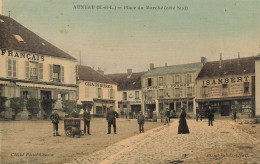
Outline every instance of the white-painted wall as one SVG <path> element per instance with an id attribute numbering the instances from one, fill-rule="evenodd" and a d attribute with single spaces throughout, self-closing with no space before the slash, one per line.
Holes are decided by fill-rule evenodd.
<path id="1" fill-rule="evenodd" d="M 61 58 L 49 56 L 28 52 L 28 54 L 35 55 L 35 56 L 39 55 L 39 57 L 44 56 L 44 62 L 40 57 L 39 59 L 38 63 L 43 63 L 43 80 L 40 81 L 50 82 L 50 70 L 49 66 L 50 64 L 54 64 L 64 66 L 64 80 L 63 84 L 76 84 L 76 74 L 75 69 L 76 65 L 76 61 L 67 59 L 65 58 Z M 8 78 L 7 73 L 7 69 L 8 63 L 7 65 L 7 60 L 10 59 L 16 60 L 17 64 L 17 77 L 16 79 L 22 80 L 26 80 L 25 67 L 25 62 L 29 60 L 27 58 L 23 58 L 20 54 L 22 52 L 18 51 L 13 51 L 13 56 L 8 56 L 8 52 L 6 51 L 2 56 L 3 52 L 0 48 L 0 67 L 1 65 L 0 74 L 0 78 Z M 17 52 L 19 57 L 15 56 L 16 52 Z M 28 61 L 32 61 L 34 60 L 30 60 Z"/>
<path id="2" fill-rule="evenodd" d="M 255 65 L 255 93 L 256 91 L 255 95 L 256 111 L 256 116 L 260 116 L 260 60 L 256 60 Z"/>

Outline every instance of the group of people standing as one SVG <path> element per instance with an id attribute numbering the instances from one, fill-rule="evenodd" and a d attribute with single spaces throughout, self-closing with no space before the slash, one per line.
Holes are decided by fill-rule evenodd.
<path id="1" fill-rule="evenodd" d="M 111 134 L 111 126 L 113 126 L 114 134 L 116 134 L 117 133 L 116 128 L 116 120 L 119 116 L 119 115 L 115 110 L 108 108 L 107 114 L 106 115 L 106 119 L 108 123 L 108 130 L 107 134 Z M 189 133 L 189 129 L 187 124 L 186 117 L 187 115 L 185 111 L 185 108 L 181 107 L 181 113 L 179 117 L 178 135 L 179 134 L 187 134 Z M 84 135 L 89 134 L 87 135 L 91 135 L 90 130 L 90 125 L 91 115 L 89 110 L 84 110 L 83 114 L 84 128 Z M 58 112 L 54 112 L 51 116 L 50 119 L 52 120 L 53 128 L 53 135 L 56 136 L 61 136 L 58 132 L 58 128 L 59 120 L 61 120 L 61 119 L 57 113 Z M 145 118 L 142 112 L 143 111 L 140 111 L 137 116 L 137 120 L 139 127 L 139 131 L 140 133 L 144 132 L 144 126 Z M 165 120 L 164 121 L 164 125 L 168 124 L 169 127 L 169 125 L 171 114 L 170 110 L 168 108 L 164 111 L 159 114 L 164 117 L 161 117 L 161 121 Z M 208 106 L 206 113 L 208 120 L 209 126 L 213 126 L 214 116 L 214 110 L 210 107 L 212 106 Z"/>

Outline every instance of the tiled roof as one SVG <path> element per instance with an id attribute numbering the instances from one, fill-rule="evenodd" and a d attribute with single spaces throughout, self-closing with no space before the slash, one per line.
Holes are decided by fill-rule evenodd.
<path id="1" fill-rule="evenodd" d="M 116 83 L 109 78 L 99 73 L 90 67 L 89 66 L 77 65 L 78 74 L 79 78 L 78 80 L 90 81 L 95 82 L 106 83 L 110 84 L 114 84 Z"/>
<path id="2" fill-rule="evenodd" d="M 129 75 L 129 78 L 127 73 L 110 74 L 104 75 L 107 77 L 111 79 L 118 84 L 118 89 L 119 91 L 126 90 L 132 90 L 141 89 L 141 78 L 144 73 L 145 72 L 140 72 L 138 73 L 132 73 L 130 77 Z"/>
<path id="3" fill-rule="evenodd" d="M 220 69 L 220 61 L 207 62 L 202 69 L 199 74 L 197 78 L 219 77 L 221 77 L 231 75 L 239 75 L 255 73 L 255 64 L 254 57 L 247 57 L 245 58 L 240 58 L 234 59 L 222 60 L 222 66 Z"/>
<path id="4" fill-rule="evenodd" d="M 65 58 L 69 59 L 76 60 L 76 59 L 65 52 L 56 47 L 29 30 L 19 23 L 13 19 L 9 17 L 0 14 L 0 49 L 17 50 L 24 51 L 28 52 L 57 57 Z"/>
<path id="5" fill-rule="evenodd" d="M 154 76 L 158 75 L 175 74 L 180 73 L 193 72 L 197 71 L 202 65 L 202 63 L 198 62 L 199 63 L 194 63 L 178 65 L 167 66 L 161 67 L 157 67 L 151 70 L 144 74 L 144 76 Z"/>

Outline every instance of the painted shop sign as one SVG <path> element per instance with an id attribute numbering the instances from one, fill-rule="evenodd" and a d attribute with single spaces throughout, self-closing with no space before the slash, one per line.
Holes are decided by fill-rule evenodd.
<path id="1" fill-rule="evenodd" d="M 249 76 L 237 76 L 239 77 L 234 77 L 222 78 L 210 80 L 203 80 L 202 83 L 203 86 L 214 85 L 218 84 L 222 84 L 235 83 L 248 82 L 249 78 Z"/>
<path id="2" fill-rule="evenodd" d="M 1 50 L 0 48 L 0 52 L 1 56 L 5 56 L 4 55 L 16 58 L 22 58 L 33 61 L 42 61 L 46 60 L 43 58 L 45 57 L 41 55 L 28 53 L 24 52 L 20 52 L 9 50 Z"/>
<path id="3" fill-rule="evenodd" d="M 157 86 L 149 87 L 145 88 L 148 90 L 155 89 L 159 89 L 172 88 L 187 87 L 191 85 L 187 84 L 171 84 L 171 85 Z"/>
<path id="4" fill-rule="evenodd" d="M 104 84 L 96 82 L 85 82 L 86 87 L 87 86 L 91 86 L 101 88 L 112 88 L 114 87 L 110 84 Z"/>

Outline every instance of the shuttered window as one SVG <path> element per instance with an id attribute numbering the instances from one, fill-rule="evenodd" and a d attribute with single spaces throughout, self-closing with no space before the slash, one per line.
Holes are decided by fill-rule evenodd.
<path id="1" fill-rule="evenodd" d="M 61 66 L 61 82 L 64 82 L 64 66 Z"/>
<path id="2" fill-rule="evenodd" d="M 49 80 L 52 81 L 53 79 L 53 65 L 51 63 L 49 66 Z"/>
<path id="3" fill-rule="evenodd" d="M 38 75 L 40 80 L 43 80 L 43 63 L 39 63 L 39 75 Z"/>
<path id="4" fill-rule="evenodd" d="M 25 63 L 25 78 L 27 79 L 31 78 L 29 76 L 29 62 L 27 60 Z"/>
<path id="5" fill-rule="evenodd" d="M 10 77 L 17 77 L 17 61 L 16 60 L 8 59 L 7 64 L 7 76 Z"/>

